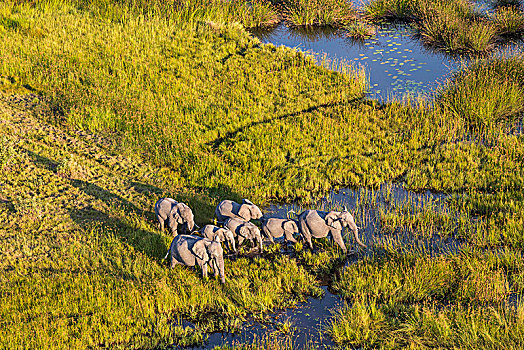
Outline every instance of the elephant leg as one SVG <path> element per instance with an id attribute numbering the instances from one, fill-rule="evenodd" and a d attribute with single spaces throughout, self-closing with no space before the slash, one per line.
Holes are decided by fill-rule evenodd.
<path id="1" fill-rule="evenodd" d="M 161 232 L 162 231 L 163 233 L 164 229 L 164 219 L 162 219 L 158 214 L 157 216 L 158 222 L 158 226 Z"/>
<path id="2" fill-rule="evenodd" d="M 338 244 L 345 254 L 347 253 L 347 250 L 344 242 L 342 236 L 342 232 L 340 231 L 334 231 L 336 232 L 332 232 L 331 235 L 334 241 Z"/>
<path id="3" fill-rule="evenodd" d="M 274 243 L 274 240 L 272 235 L 268 228 L 265 226 L 264 225 L 263 229 L 262 229 L 265 235 L 271 243 Z"/>
<path id="4" fill-rule="evenodd" d="M 288 242 L 297 243 L 296 239 L 294 238 L 292 233 L 287 231 L 284 231 L 285 238 Z"/>
<path id="5" fill-rule="evenodd" d="M 208 269 L 207 264 L 203 264 L 201 267 L 202 271 L 202 275 L 204 279 L 207 279 L 208 273 Z"/>
<path id="6" fill-rule="evenodd" d="M 244 237 L 240 236 L 238 236 L 238 246 L 242 245 L 243 241 L 244 241 Z"/>
<path id="7" fill-rule="evenodd" d="M 178 225 L 176 223 L 172 225 L 170 223 L 170 229 L 173 236 L 177 236 Z"/>
<path id="8" fill-rule="evenodd" d="M 310 249 L 313 250 L 312 240 L 311 238 L 312 236 L 309 228 L 307 224 L 307 222 L 303 222 L 302 226 L 301 224 L 301 229 L 303 233 L 304 240 L 308 242 Z"/>
<path id="9" fill-rule="evenodd" d="M 171 268 L 174 268 L 177 264 L 177 263 L 176 259 L 175 259 L 171 257 Z"/>
<path id="10" fill-rule="evenodd" d="M 213 264 L 214 274 L 215 280 L 217 278 L 219 274 L 219 270 L 217 262 L 214 260 L 213 259 Z"/>

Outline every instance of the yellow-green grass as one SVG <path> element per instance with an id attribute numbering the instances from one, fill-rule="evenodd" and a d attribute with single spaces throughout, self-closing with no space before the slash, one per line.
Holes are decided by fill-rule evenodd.
<path id="1" fill-rule="evenodd" d="M 457 118 L 463 118 L 470 124 L 472 128 L 497 127 L 499 121 L 520 119 L 521 114 L 524 110 L 524 59 L 521 53 L 513 56 L 493 58 L 470 63 L 469 68 L 459 72 L 441 89 L 437 101 Z"/>
<path id="2" fill-rule="evenodd" d="M 494 15 L 494 22 L 497 29 L 502 35 L 517 35 L 521 34 L 524 30 L 524 12 L 518 8 L 510 7 L 502 7 L 498 8 Z"/>
<path id="3" fill-rule="evenodd" d="M 276 7 L 280 8 L 284 18 L 289 23 L 294 26 L 323 26 L 340 27 L 356 18 L 356 11 L 350 2 L 343 0 L 272 0 Z"/>
<path id="4" fill-rule="evenodd" d="M 362 98 L 366 80 L 360 70 L 342 65 L 334 71 L 293 50 L 263 45 L 248 35 L 240 24 L 223 24 L 215 4 L 207 14 L 176 18 L 109 3 L 79 9 L 78 3 L 46 2 L 20 6 L 5 2 L 0 5 L 3 27 L 0 31 L 0 89 L 3 93 L 0 129 L 0 183 L 0 242 L 2 251 L 0 337 L 2 347 L 60 348 L 83 347 L 162 347 L 172 343 L 187 344 L 205 337 L 202 332 L 239 326 L 245 315 L 259 315 L 319 293 L 317 278 L 330 282 L 337 277 L 345 261 L 333 243 L 317 239 L 318 254 L 297 246 L 293 257 L 281 256 L 274 246 L 261 258 L 226 261 L 226 286 L 213 278 L 203 281 L 198 270 L 180 267 L 170 271 L 161 260 L 172 237 L 156 230 L 152 204 L 162 196 L 172 196 L 191 205 L 199 225 L 211 222 L 215 205 L 223 198 L 249 198 L 262 206 L 273 199 L 306 201 L 339 186 L 375 186 L 390 180 L 404 181 L 408 188 L 458 192 L 441 207 L 409 211 L 407 203 L 398 203 L 380 213 L 383 235 L 406 229 L 413 237 L 430 237 L 434 234 L 464 239 L 479 247 L 505 247 L 516 257 L 524 245 L 523 138 L 511 129 L 519 119 L 517 114 L 499 116 L 497 108 L 487 126 L 481 126 L 465 112 L 457 112 L 448 98 L 438 97 L 436 101 L 382 104 Z M 490 262 L 476 284 L 468 282 L 467 263 L 481 264 L 477 255 L 445 257 L 443 261 L 419 255 L 408 261 L 402 254 L 392 255 L 389 265 L 379 261 L 380 246 L 370 245 L 361 275 L 370 282 L 381 266 L 387 266 L 393 284 L 412 276 L 412 266 L 438 272 L 456 265 L 464 269 L 446 279 L 463 287 L 451 290 L 461 301 L 449 300 L 449 309 L 428 309 L 435 325 L 455 317 L 478 321 L 489 329 L 494 320 L 486 310 L 461 312 L 462 303 L 470 302 L 478 309 L 485 300 L 501 311 L 499 300 L 509 291 L 520 293 L 520 269 L 489 254 L 474 253 Z M 404 319 L 392 315 L 417 307 L 399 303 L 388 310 L 382 303 L 391 293 L 387 283 L 378 301 L 364 299 L 361 310 L 376 304 L 386 328 L 372 328 L 371 337 Z M 490 87 L 521 77 L 522 57 L 497 59 Z M 458 74 L 438 96 L 453 96 L 455 90 L 468 91 L 461 104 L 474 103 L 478 92 L 465 77 L 476 69 Z M 499 293 L 480 297 L 477 287 L 486 285 L 490 273 L 496 286 L 510 285 Z M 509 330 L 520 322 L 505 308 L 500 320 L 508 320 Z M 371 203 L 366 200 L 352 208 L 361 226 L 365 222 L 358 214 Z M 179 318 L 184 317 L 198 324 L 196 332 L 182 327 Z M 455 340 L 468 332 L 453 326 L 445 332 Z M 351 320 L 363 320 L 351 314 L 344 328 L 355 329 Z M 431 288 L 428 293 L 437 303 L 444 299 Z M 409 301 L 417 294 L 407 290 L 399 294 Z M 503 101 L 506 91 L 497 87 L 495 97 Z M 372 347 L 379 343 L 360 339 L 361 346 Z M 335 336 L 342 343 L 353 342 L 342 336 Z M 468 344 L 483 344 L 473 339 Z"/>
<path id="5" fill-rule="evenodd" d="M 455 253 L 438 253 L 434 251 L 387 246 L 383 245 L 372 254 L 347 267 L 334 286 L 347 300 L 347 306 L 339 310 L 330 327 L 330 332 L 336 342 L 349 347 L 396 349 L 408 347 L 483 348 L 495 348 L 508 349 L 521 347 L 523 343 L 522 277 L 524 272 L 520 250 L 505 249 L 491 252 L 468 247 L 461 248 Z"/>
<path id="6" fill-rule="evenodd" d="M 31 115 L 43 106 L 39 103 L 28 112 L 26 104 L 32 104 L 32 98 L 25 101 L 21 109 L 2 98 L 0 131 L 4 136 L 1 150 L 10 149 L 2 167 L 0 217 L 3 224 L 0 231 L 2 256 L 0 278 L 2 282 L 0 316 L 1 323 L 0 340 L 1 347 L 58 348 L 110 346 L 115 347 L 148 347 L 199 340 L 202 332 L 237 327 L 246 316 L 257 317 L 274 309 L 292 305 L 310 295 L 318 296 L 321 292 L 315 285 L 315 277 L 286 256 L 276 256 L 272 258 L 226 260 L 226 285 L 214 279 L 203 280 L 197 270 L 179 266 L 171 271 L 162 259 L 172 237 L 157 230 L 150 206 L 162 195 L 170 195 L 185 201 L 195 209 L 197 221 L 203 224 L 203 218 L 213 211 L 213 200 L 201 192 L 165 192 L 166 184 L 155 176 L 160 170 L 136 159 L 111 152 L 104 147 L 107 141 L 88 132 L 66 132 L 37 120 L 43 115 Z M 179 326 L 182 317 L 198 324 L 197 333 Z"/>
<path id="7" fill-rule="evenodd" d="M 349 23 L 344 26 L 344 30 L 346 31 L 346 36 L 355 39 L 359 40 L 363 40 L 368 38 L 374 36 L 376 32 L 376 27 L 373 25 L 366 22 L 362 20 L 355 20 Z"/>

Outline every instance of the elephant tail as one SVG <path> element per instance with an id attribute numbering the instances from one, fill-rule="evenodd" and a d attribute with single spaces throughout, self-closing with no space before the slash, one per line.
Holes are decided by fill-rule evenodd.
<path id="1" fill-rule="evenodd" d="M 167 252 L 164 258 L 162 259 L 165 260 L 168 258 L 168 257 L 171 251 L 171 245 Z"/>

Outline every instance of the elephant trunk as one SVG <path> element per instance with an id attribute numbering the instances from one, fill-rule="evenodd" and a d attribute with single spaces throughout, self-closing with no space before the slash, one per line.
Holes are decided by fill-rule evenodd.
<path id="1" fill-rule="evenodd" d="M 257 238 L 259 245 L 260 253 L 264 252 L 263 251 L 263 243 L 261 235 L 258 235 Z"/>
<path id="2" fill-rule="evenodd" d="M 236 250 L 235 241 L 234 237 L 232 237 L 228 239 L 228 244 L 233 251 L 234 252 L 238 251 Z"/>
<path id="3" fill-rule="evenodd" d="M 358 229 L 356 225 L 357 224 L 352 223 L 349 225 L 354 234 L 356 242 L 357 242 L 361 247 L 366 248 L 368 247 L 363 243 L 360 240 L 358 236 Z"/>
<path id="4" fill-rule="evenodd" d="M 195 222 L 193 221 L 189 221 L 186 223 L 188 231 L 187 233 L 190 234 L 195 226 Z"/>
<path id="5" fill-rule="evenodd" d="M 215 259 L 215 263 L 218 267 L 218 270 L 220 275 L 221 283 L 225 283 L 224 263 L 224 261 L 223 257 L 219 257 L 216 261 Z"/>

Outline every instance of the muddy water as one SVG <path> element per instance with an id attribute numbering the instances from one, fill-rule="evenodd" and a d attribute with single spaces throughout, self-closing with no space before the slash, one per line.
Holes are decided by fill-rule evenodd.
<path id="1" fill-rule="evenodd" d="M 282 24 L 270 30 L 252 31 L 263 43 L 271 43 L 277 46 L 283 45 L 307 52 L 319 59 L 325 57 L 365 67 L 367 77 L 369 81 L 369 97 L 385 100 L 392 98 L 401 98 L 408 94 L 415 96 L 431 92 L 442 83 L 455 68 L 459 66 L 459 62 L 443 54 L 424 47 L 420 41 L 413 36 L 413 31 L 408 25 L 384 25 L 379 27 L 376 35 L 372 38 L 365 41 L 358 41 L 347 38 L 343 32 L 330 29 L 294 29 Z"/>
<path id="2" fill-rule="evenodd" d="M 239 344 L 250 344 L 268 338 L 272 338 L 287 339 L 292 343 L 294 348 L 302 348 L 309 347 L 321 349 L 331 348 L 336 346 L 326 333 L 325 329 L 328 324 L 332 309 L 337 309 L 343 306 L 343 302 L 340 297 L 329 292 L 327 287 L 321 287 L 324 291 L 323 297 L 319 299 L 315 298 L 310 298 L 307 302 L 301 303 L 295 308 L 282 310 L 272 315 L 269 321 L 263 324 L 256 322 L 246 322 L 242 325 L 240 333 L 217 333 L 209 334 L 207 342 L 202 346 L 191 349 L 208 349 L 222 345 L 228 345 L 232 347 Z M 283 322 L 291 326 L 289 331 L 283 331 L 282 326 Z"/>

